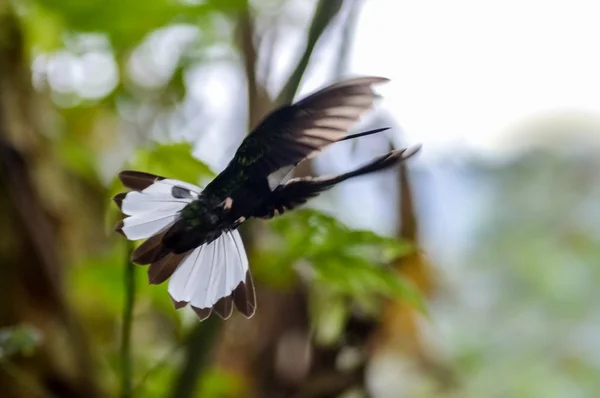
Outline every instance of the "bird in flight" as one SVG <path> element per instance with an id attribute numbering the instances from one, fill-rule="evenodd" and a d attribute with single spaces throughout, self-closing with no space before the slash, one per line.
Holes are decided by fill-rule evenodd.
<path id="1" fill-rule="evenodd" d="M 253 317 L 256 309 L 255 291 L 243 242 L 237 228 L 250 217 L 268 219 L 304 204 L 309 199 L 345 180 L 392 167 L 414 155 L 420 148 L 394 150 L 350 172 L 328 177 L 308 177 L 284 179 L 303 160 L 316 156 L 322 149 L 336 142 L 377 133 L 388 129 L 382 128 L 350 135 L 349 130 L 373 105 L 378 96 L 373 90 L 372 85 L 388 82 L 384 77 L 359 77 L 338 82 L 312 94 L 295 103 L 283 106 L 270 113 L 243 141 L 228 166 L 203 189 L 192 184 L 139 171 L 122 171 L 119 175 L 121 182 L 131 191 L 118 194 L 113 199 L 126 217 L 114 228 L 130 240 L 146 240 L 132 253 L 132 262 L 142 265 L 149 264 L 148 275 L 150 284 L 160 284 L 169 279 L 168 291 L 177 310 L 189 304 L 202 321 L 214 311 L 223 319 L 229 319 L 235 308 L 247 318 Z"/>

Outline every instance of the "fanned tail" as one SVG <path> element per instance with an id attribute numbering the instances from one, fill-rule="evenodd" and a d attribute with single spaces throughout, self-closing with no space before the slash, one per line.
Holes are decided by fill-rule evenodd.
<path id="1" fill-rule="evenodd" d="M 236 230 L 227 232 L 212 242 L 193 250 L 183 261 L 170 278 L 168 289 L 170 296 L 178 308 L 189 304 L 201 320 L 205 319 L 214 311 L 224 319 L 228 319 L 232 314 L 234 306 L 247 318 L 253 317 L 256 308 L 254 287 L 247 258 L 239 232 Z"/>
<path id="2" fill-rule="evenodd" d="M 225 320 L 232 315 L 234 307 L 247 318 L 251 317 L 255 311 L 255 294 L 246 254 L 239 232 L 235 231 L 226 232 L 212 242 L 182 253 L 173 253 L 162 241 L 179 218 L 179 212 L 188 204 L 198 197 L 202 189 L 194 185 L 138 171 L 122 171 L 119 176 L 123 184 L 133 191 L 116 194 L 114 200 L 126 217 L 114 228 L 130 240 L 147 239 L 132 253 L 132 262 L 143 265 L 149 264 L 148 277 L 150 284 L 160 284 L 170 278 L 169 293 L 177 309 L 190 303 L 200 320 L 206 319 L 213 311 Z"/>

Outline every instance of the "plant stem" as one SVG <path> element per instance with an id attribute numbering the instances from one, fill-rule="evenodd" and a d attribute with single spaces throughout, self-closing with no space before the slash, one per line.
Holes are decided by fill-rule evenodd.
<path id="1" fill-rule="evenodd" d="M 132 382 L 133 376 L 133 368 L 131 348 L 131 340 L 133 317 L 133 311 L 135 303 L 135 265 L 130 261 L 130 257 L 132 250 L 132 245 L 128 242 L 126 253 L 127 253 L 125 267 L 125 286 L 124 284 L 125 298 L 123 312 L 123 317 L 121 335 L 121 348 L 120 352 L 121 374 L 121 397 L 125 398 L 129 398 L 133 396 Z"/>

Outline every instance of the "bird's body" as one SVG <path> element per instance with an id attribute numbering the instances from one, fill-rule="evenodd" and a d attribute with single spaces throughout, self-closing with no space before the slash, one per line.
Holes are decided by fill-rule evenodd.
<path id="1" fill-rule="evenodd" d="M 121 182 L 133 191 L 116 195 L 115 200 L 125 214 L 129 215 L 116 228 L 130 240 L 147 239 L 133 254 L 132 261 L 141 264 L 151 264 L 148 271 L 150 283 L 161 283 L 170 277 L 169 292 L 177 307 L 190 303 L 201 319 L 205 319 L 213 310 L 224 318 L 229 318 L 234 306 L 248 318 L 255 312 L 255 297 L 247 258 L 237 228 L 248 218 L 270 218 L 304 203 L 309 199 L 347 179 L 391 167 L 408 158 L 417 151 L 396 150 L 378 158 L 362 167 L 341 175 L 323 178 L 295 178 L 283 183 L 284 177 L 301 161 L 314 156 L 328 145 L 343 140 L 376 133 L 387 129 L 379 129 L 348 136 L 348 130 L 372 105 L 376 96 L 370 85 L 385 82 L 383 78 L 367 77 L 352 79 L 332 85 L 294 104 L 282 107 L 268 115 L 242 143 L 226 168 L 203 189 L 187 183 L 137 171 L 125 171 L 120 174 Z"/>

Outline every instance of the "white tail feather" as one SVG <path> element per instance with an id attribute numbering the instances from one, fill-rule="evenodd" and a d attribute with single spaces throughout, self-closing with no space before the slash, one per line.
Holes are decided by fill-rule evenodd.
<path id="1" fill-rule="evenodd" d="M 205 272 L 205 277 L 208 282 L 206 289 L 198 290 L 194 296 L 191 303 L 194 306 L 198 308 L 206 308 L 211 307 L 220 298 L 228 294 L 219 288 L 218 283 L 219 277 L 229 265 L 231 259 L 230 253 L 226 245 L 226 235 L 224 234 L 220 240 L 219 238 L 219 244 L 221 251 L 219 251 L 219 256 L 215 262 L 209 263 L 199 264 L 199 267 L 202 267 Z M 219 292 L 223 292 L 223 294 L 216 298 Z"/>
<path id="2" fill-rule="evenodd" d="M 190 201 L 187 199 L 176 199 L 170 194 L 149 194 L 142 192 L 133 191 L 128 193 L 123 200 L 121 209 L 124 214 L 129 215 L 135 215 L 160 210 L 165 210 L 169 209 L 175 212 L 181 210 Z"/>
<path id="3" fill-rule="evenodd" d="M 230 234 L 234 240 L 238 257 L 241 261 L 239 265 L 239 269 L 235 269 L 234 276 L 233 275 L 234 282 L 240 279 L 245 279 L 247 271 L 249 270 L 249 261 L 245 251 L 244 245 L 239 232 L 235 231 Z"/>
<path id="4" fill-rule="evenodd" d="M 169 210 L 161 211 L 150 212 L 128 217 L 123 220 L 123 224 L 122 231 L 129 240 L 136 240 L 148 238 L 156 234 L 161 231 L 176 219 L 176 212 Z"/>
<path id="5" fill-rule="evenodd" d="M 125 195 L 121 204 L 121 209 L 124 214 L 130 216 L 123 219 L 123 226 L 121 229 L 125 236 L 130 240 L 146 239 L 158 233 L 175 221 L 179 212 L 201 192 L 201 188 L 181 181 L 167 179 L 156 181 L 142 191 L 133 191 L 129 192 Z M 178 187 L 190 193 L 185 197 L 175 197 L 173 193 L 174 187 Z"/>
<path id="6" fill-rule="evenodd" d="M 176 295 L 171 295 L 175 301 L 183 301 L 188 302 L 191 296 L 191 289 L 188 294 L 188 283 L 192 278 L 193 272 L 202 248 L 197 248 L 188 255 L 181 263 L 171 277 L 169 283 L 169 292 L 174 289 L 179 293 Z"/>
<path id="7" fill-rule="evenodd" d="M 202 246 L 194 250 L 178 268 L 170 279 L 168 290 L 173 300 L 188 302 L 195 308 L 210 308 L 221 298 L 229 296 L 240 283 L 245 281 L 248 268 L 248 260 L 238 231 L 232 231 L 223 234 L 219 238 L 207 245 Z"/>

